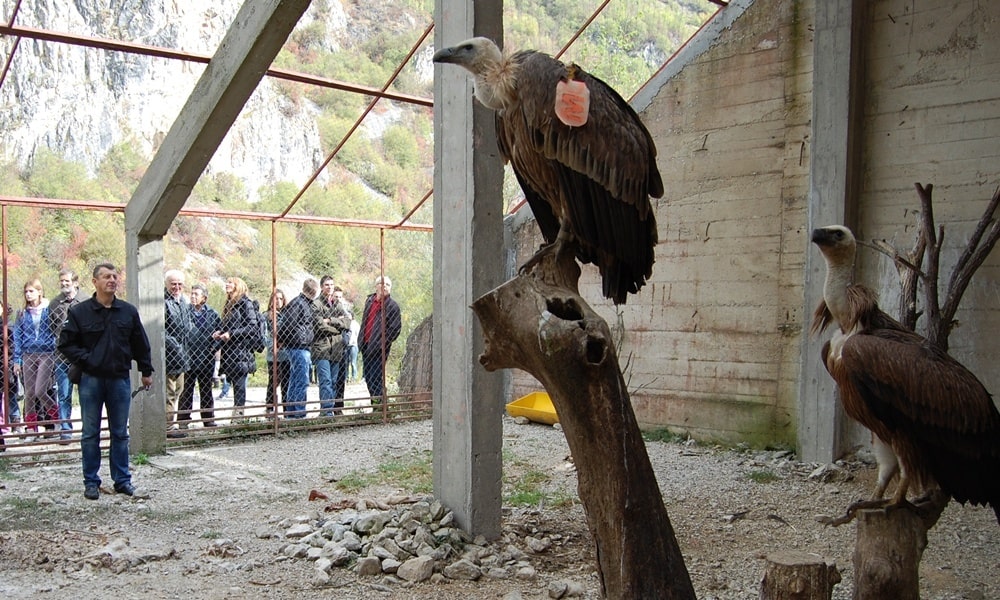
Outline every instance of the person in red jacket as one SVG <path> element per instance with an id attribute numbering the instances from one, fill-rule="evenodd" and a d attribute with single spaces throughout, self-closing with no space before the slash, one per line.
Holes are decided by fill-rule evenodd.
<path id="1" fill-rule="evenodd" d="M 399 305 L 390 297 L 392 282 L 388 276 L 382 276 L 375 279 L 375 292 L 366 298 L 358 342 L 363 361 L 363 375 L 373 404 L 381 403 L 385 395 L 385 361 L 388 356 L 392 344 L 399 336 L 401 329 L 401 311 Z"/>

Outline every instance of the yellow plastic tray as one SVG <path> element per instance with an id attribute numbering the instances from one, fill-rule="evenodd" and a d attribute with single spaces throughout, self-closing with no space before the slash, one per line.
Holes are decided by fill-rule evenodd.
<path id="1" fill-rule="evenodd" d="M 522 416 L 532 421 L 545 424 L 552 425 L 559 421 L 557 413 L 549 395 L 545 392 L 532 392 L 506 405 L 507 412 L 512 417 Z"/>

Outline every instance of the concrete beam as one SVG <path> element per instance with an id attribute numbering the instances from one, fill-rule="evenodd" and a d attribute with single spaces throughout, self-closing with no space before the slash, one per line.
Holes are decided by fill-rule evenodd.
<path id="1" fill-rule="evenodd" d="M 164 236 L 220 144 L 309 4 L 311 0 L 246 0 L 167 135 L 131 198 L 126 214 L 126 231 L 135 231 L 147 236 Z"/>
<path id="2" fill-rule="evenodd" d="M 153 349 L 154 381 L 151 391 L 137 396 L 131 411 L 131 452 L 161 453 L 165 446 L 165 397 L 163 323 L 163 253 L 162 240 L 213 155 L 309 4 L 311 0 L 246 0 L 167 135 L 125 209 L 126 257 L 126 284 L 128 297 L 138 308 Z M 132 377 L 134 386 L 139 380 L 139 374 L 133 369 Z"/>
<path id="3" fill-rule="evenodd" d="M 500 533 L 501 502 L 503 374 L 486 372 L 477 360 L 484 348 L 481 327 L 469 307 L 475 299 L 502 283 L 503 265 L 502 188 L 503 172 L 495 138 L 493 114 L 473 100 L 471 79 L 462 68 L 435 66 L 434 294 L 433 359 L 434 488 L 436 496 L 453 511 L 460 526 L 473 533 L 496 539 Z M 435 47 L 441 48 L 480 34 L 502 43 L 502 0 L 438 0 L 435 7 Z"/>
<path id="4" fill-rule="evenodd" d="M 812 142 L 807 220 L 808 230 L 831 224 L 844 224 L 855 229 L 860 183 L 860 134 L 864 93 L 863 76 L 863 45 L 867 10 L 865 0 L 831 0 L 816 3 L 814 44 Z M 809 462 L 832 462 L 843 454 L 848 423 L 836 394 L 836 386 L 822 364 L 820 356 L 823 339 L 811 339 L 808 332 L 812 314 L 822 297 L 825 268 L 820 252 L 810 247 L 806 254 L 804 280 L 805 299 L 798 410 L 798 449 L 801 460 Z"/>

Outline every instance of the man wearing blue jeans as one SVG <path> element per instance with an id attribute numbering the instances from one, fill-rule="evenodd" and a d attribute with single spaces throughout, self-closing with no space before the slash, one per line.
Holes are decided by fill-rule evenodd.
<path id="1" fill-rule="evenodd" d="M 99 498 L 101 480 L 98 474 L 101 459 L 100 438 L 102 407 L 106 407 L 110 439 L 110 471 L 116 492 L 131 496 L 135 494 L 128 465 L 129 455 L 128 417 L 131 403 L 129 374 L 132 362 L 136 362 L 143 386 L 148 388 L 152 383 L 153 368 L 149 341 L 136 308 L 116 297 L 120 275 L 114 265 L 103 263 L 93 270 L 94 296 L 69 308 L 57 348 L 70 362 L 82 369 L 79 391 L 82 420 L 81 448 L 85 498 L 95 500 Z"/>
<path id="2" fill-rule="evenodd" d="M 49 303 L 49 325 L 56 340 L 58 340 L 69 308 L 81 302 L 78 296 L 79 284 L 79 277 L 73 270 L 64 269 L 59 272 L 60 293 Z M 60 437 L 63 443 L 69 443 L 72 438 L 72 397 L 73 385 L 69 377 L 69 362 L 62 354 L 57 352 L 55 360 L 54 370 L 60 423 Z"/>
<path id="3" fill-rule="evenodd" d="M 286 419 L 304 418 L 306 414 L 307 389 L 309 384 L 310 350 L 314 337 L 312 302 L 319 290 L 319 284 L 314 278 L 307 278 L 303 284 L 302 292 L 286 305 L 282 312 L 277 331 L 278 347 L 285 350 L 289 360 L 289 378 L 287 395 L 283 400 L 283 412 Z"/>
<path id="4" fill-rule="evenodd" d="M 320 415 L 324 417 L 334 416 L 335 409 L 338 414 L 343 406 L 343 392 L 339 393 L 337 388 L 344 351 L 343 332 L 349 329 L 350 317 L 343 305 L 343 292 L 329 275 L 324 275 L 320 281 L 321 290 L 320 297 L 312 302 L 314 330 L 314 336 L 310 352 L 315 366 L 320 395 Z"/>

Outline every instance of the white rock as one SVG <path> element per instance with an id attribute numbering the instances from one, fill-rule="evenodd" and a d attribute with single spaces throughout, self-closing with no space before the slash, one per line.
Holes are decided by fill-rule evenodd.
<path id="1" fill-rule="evenodd" d="M 398 568 L 396 575 L 401 579 L 412 582 L 420 582 L 429 579 L 433 573 L 434 567 L 434 559 L 429 556 L 419 556 L 403 562 Z"/>

